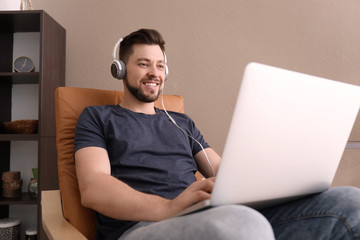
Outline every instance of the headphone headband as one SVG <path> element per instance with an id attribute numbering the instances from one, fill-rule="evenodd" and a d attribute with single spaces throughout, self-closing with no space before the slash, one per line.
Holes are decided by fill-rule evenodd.
<path id="1" fill-rule="evenodd" d="M 118 47 L 123 40 L 123 38 L 120 38 L 115 45 L 113 49 L 113 60 L 116 60 L 116 51 Z"/>

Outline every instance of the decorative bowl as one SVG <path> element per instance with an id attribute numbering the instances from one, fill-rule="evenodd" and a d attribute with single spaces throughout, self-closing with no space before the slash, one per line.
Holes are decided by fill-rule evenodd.
<path id="1" fill-rule="evenodd" d="M 14 120 L 16 121 L 4 122 L 3 123 L 3 127 L 5 132 L 11 134 L 28 134 L 37 133 L 38 129 L 38 120 Z"/>

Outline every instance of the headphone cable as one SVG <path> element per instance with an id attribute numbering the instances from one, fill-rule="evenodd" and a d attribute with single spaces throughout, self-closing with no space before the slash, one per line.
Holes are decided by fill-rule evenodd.
<path id="1" fill-rule="evenodd" d="M 179 126 L 176 122 L 167 111 L 164 105 L 163 97 L 164 93 L 164 85 L 166 84 L 163 84 L 163 88 L 161 94 L 161 101 L 163 109 L 166 114 L 172 123 L 179 129 L 187 136 L 189 137 L 197 143 L 201 148 L 205 156 L 209 166 L 210 166 L 212 174 L 212 176 L 215 176 L 214 170 L 212 165 L 206 153 L 206 152 L 201 143 Z"/>

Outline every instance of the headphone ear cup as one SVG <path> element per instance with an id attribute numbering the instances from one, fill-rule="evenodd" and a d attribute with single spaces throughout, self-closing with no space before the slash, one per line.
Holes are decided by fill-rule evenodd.
<path id="1" fill-rule="evenodd" d="M 114 59 L 112 64 L 111 67 L 111 72 L 113 77 L 118 79 L 120 80 L 124 78 L 126 74 L 126 70 L 125 63 L 123 61 Z"/>

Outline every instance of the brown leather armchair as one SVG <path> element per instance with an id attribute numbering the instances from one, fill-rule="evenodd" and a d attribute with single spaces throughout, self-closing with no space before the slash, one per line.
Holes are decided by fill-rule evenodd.
<path id="1" fill-rule="evenodd" d="M 95 215 L 93 210 L 83 207 L 81 203 L 73 155 L 73 142 L 75 127 L 78 118 L 83 109 L 87 106 L 92 105 L 119 104 L 123 98 L 123 92 L 106 90 L 69 87 L 60 87 L 55 91 L 56 121 L 56 140 L 58 156 L 58 164 L 59 184 L 60 190 L 42 191 L 42 221 L 43 227 L 49 239 L 65 239 L 69 240 L 74 239 L 78 240 L 83 239 L 93 239 L 96 231 Z M 164 102 L 166 109 L 179 112 L 184 112 L 184 101 L 183 97 L 174 95 L 164 95 Z M 157 101 L 154 106 L 161 108 L 161 102 Z M 196 173 L 198 179 L 201 177 Z"/>

